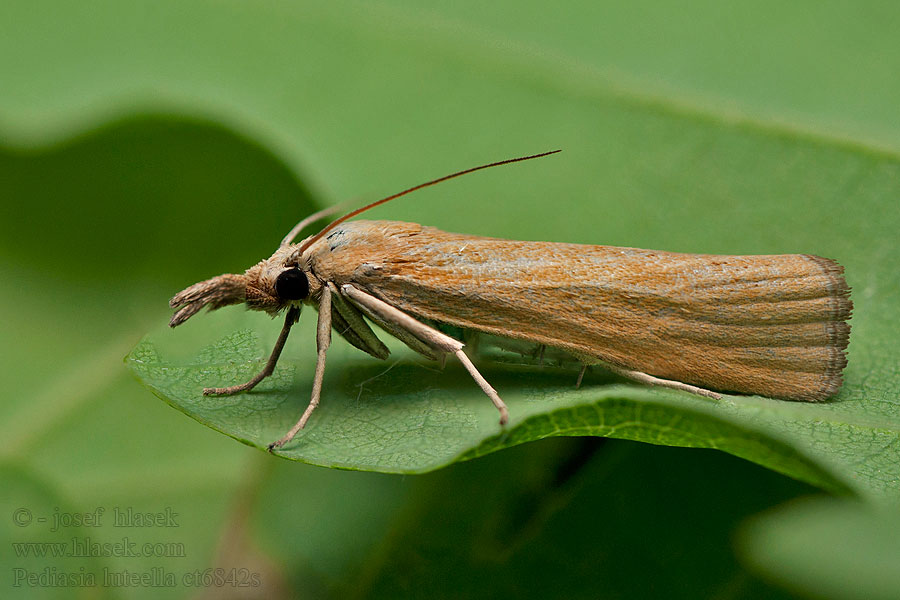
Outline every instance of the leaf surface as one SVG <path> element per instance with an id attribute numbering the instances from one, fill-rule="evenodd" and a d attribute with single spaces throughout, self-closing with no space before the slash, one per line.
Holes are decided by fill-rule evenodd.
<path id="1" fill-rule="evenodd" d="M 739 537 L 741 553 L 748 564 L 767 578 L 789 589 L 819 597 L 845 600 L 862 599 L 895 599 L 900 586 L 900 575 L 896 567 L 900 559 L 900 516 L 895 510 L 887 511 L 857 502 L 820 498 L 805 498 L 754 517 L 742 529 Z"/>

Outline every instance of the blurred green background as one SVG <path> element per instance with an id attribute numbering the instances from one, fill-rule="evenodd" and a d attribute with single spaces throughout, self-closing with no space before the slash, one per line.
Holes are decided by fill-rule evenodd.
<path id="1" fill-rule="evenodd" d="M 490 3 L 219 1 L 6 1 L 0 4 L 0 308 L 2 570 L 4 597 L 114 598 L 559 597 L 757 598 L 764 597 L 893 598 L 900 596 L 900 463 L 898 392 L 900 176 L 900 7 L 891 2 L 777 2 Z M 342 200 L 366 201 L 470 165 L 557 147 L 564 153 L 535 163 L 479 174 L 386 206 L 377 214 L 474 234 L 721 253 L 809 252 L 845 263 L 855 305 L 846 390 L 835 403 L 816 409 L 761 401 L 737 407 L 768 425 L 745 435 L 762 445 L 785 445 L 847 490 L 845 496 L 803 499 L 821 490 L 725 453 L 591 437 L 544 439 L 418 477 L 339 471 L 276 459 L 202 426 L 164 404 L 136 381 L 121 361 L 147 332 L 165 327 L 170 295 L 198 279 L 243 269 L 270 253 L 290 226 L 313 209 Z M 156 544 L 141 556 L 58 556 L 29 542 L 72 543 L 72 539 L 100 544 Z M 170 515 L 169 526 L 113 527 L 113 514 L 128 511 Z M 795 472 L 710 435 L 692 445 L 724 448 L 784 472 Z M 311 348 L 309 314 L 291 346 Z M 677 414 L 661 429 L 690 430 L 692 417 Z M 279 326 L 256 314 L 248 326 L 263 333 Z M 73 522 L 103 507 L 101 526 Z M 640 391 L 614 393 L 634 406 L 643 399 Z M 726 422 L 736 411 L 710 406 Z M 53 531 L 54 514 L 68 524 Z M 98 585 L 79 587 L 91 573 Z"/>

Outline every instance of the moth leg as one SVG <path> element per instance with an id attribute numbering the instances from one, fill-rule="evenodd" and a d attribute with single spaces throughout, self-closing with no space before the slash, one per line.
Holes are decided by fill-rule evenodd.
<path id="1" fill-rule="evenodd" d="M 221 388 L 204 388 L 203 395 L 207 396 L 214 395 L 229 395 L 244 391 L 250 390 L 267 377 L 273 373 L 278 360 L 287 340 L 291 327 L 299 320 L 300 308 L 292 305 L 288 310 L 282 330 L 278 338 L 271 354 L 266 364 L 260 372 L 250 380 L 242 384 Z"/>
<path id="2" fill-rule="evenodd" d="M 380 319 L 400 327 L 435 349 L 444 352 L 453 353 L 460 361 L 482 390 L 491 400 L 500 413 L 500 424 L 505 425 L 508 421 L 508 408 L 491 385 L 482 376 L 468 357 L 463 351 L 464 344 L 453 338 L 417 320 L 391 305 L 348 284 L 341 286 L 341 292 L 363 308 L 377 315 Z"/>
<path id="3" fill-rule="evenodd" d="M 350 329 L 342 333 L 337 329 L 345 339 L 358 348 L 377 358 L 384 360 L 390 355 L 389 349 L 380 341 L 375 333 L 366 322 L 361 312 L 355 305 L 344 300 L 332 282 L 326 282 L 331 294 L 331 317 L 334 325 L 338 325 L 343 318 Z"/>
<path id="4" fill-rule="evenodd" d="M 479 386 L 482 390 L 491 400 L 500 413 L 500 425 L 504 425 L 508 422 L 509 416 L 507 407 L 493 387 L 487 382 L 461 348 L 454 353 Z"/>
<path id="5" fill-rule="evenodd" d="M 436 350 L 453 353 L 464 347 L 463 343 L 417 320 L 387 303 L 348 284 L 341 286 L 341 293 L 351 299 L 363 309 L 374 314 L 378 319 L 399 327 L 403 329 Z"/>
<path id="6" fill-rule="evenodd" d="M 280 439 L 268 445 L 269 451 L 279 448 L 291 440 L 306 424 L 314 410 L 319 405 L 325 366 L 326 352 L 331 342 L 331 292 L 328 286 L 323 286 L 319 304 L 317 327 L 317 359 L 310 402 L 298 422 Z"/>
<path id="7" fill-rule="evenodd" d="M 604 365 L 610 370 L 625 377 L 642 383 L 690 392 L 691 393 L 716 399 L 721 399 L 722 395 L 716 392 L 681 382 L 659 378 L 650 375 L 642 372 L 624 369 L 610 365 Z"/>
<path id="8" fill-rule="evenodd" d="M 576 385 L 575 384 L 576 389 L 580 389 L 583 379 L 584 375 L 588 368 L 588 367 L 587 363 L 583 364 L 579 374 L 577 378 Z"/>
<path id="9" fill-rule="evenodd" d="M 350 303 L 349 306 L 358 312 L 360 311 L 384 330 L 401 341 L 413 350 L 422 355 L 430 359 L 440 361 L 443 367 L 445 353 L 442 351 L 435 351 L 434 346 L 424 342 L 404 328 L 392 322 L 384 320 L 381 316 L 364 306 Z M 340 294 L 337 294 L 335 300 L 335 306 L 340 306 L 340 302 L 348 304 L 346 300 L 343 300 Z M 333 292 L 337 292 L 334 288 Z"/>

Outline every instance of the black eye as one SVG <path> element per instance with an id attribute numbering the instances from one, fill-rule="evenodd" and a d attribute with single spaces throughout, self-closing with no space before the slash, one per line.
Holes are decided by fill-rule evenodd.
<path id="1" fill-rule="evenodd" d="M 306 275 L 298 268 L 292 268 L 282 272 L 277 278 L 275 284 L 276 293 L 281 300 L 301 300 L 307 298 L 309 294 L 309 284 Z"/>

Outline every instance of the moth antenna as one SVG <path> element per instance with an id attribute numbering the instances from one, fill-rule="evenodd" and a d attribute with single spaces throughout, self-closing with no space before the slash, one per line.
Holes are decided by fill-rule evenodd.
<path id="1" fill-rule="evenodd" d="M 280 244 L 282 248 L 290 244 L 297 235 L 307 226 L 325 217 L 329 216 L 342 209 L 344 205 L 343 204 L 339 204 L 318 211 L 308 216 L 295 225 L 283 239 Z"/>
<path id="2" fill-rule="evenodd" d="M 538 154 L 504 160 L 478 166 L 453 173 L 412 187 L 354 210 L 333 221 L 316 234 L 305 241 L 298 250 L 298 254 L 301 254 L 313 244 L 338 225 L 368 210 L 412 192 L 464 175 L 480 170 L 503 165 L 542 157 L 561 152 L 559 149 Z"/>

